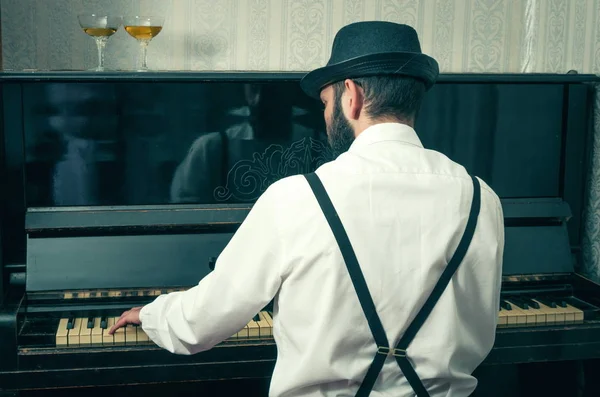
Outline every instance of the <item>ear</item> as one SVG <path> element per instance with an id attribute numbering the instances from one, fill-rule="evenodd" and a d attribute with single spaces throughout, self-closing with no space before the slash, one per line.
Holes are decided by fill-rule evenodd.
<path id="1" fill-rule="evenodd" d="M 359 86 L 353 81 L 349 79 L 344 80 L 345 88 L 345 94 L 342 98 L 342 105 L 346 113 L 346 117 L 350 120 L 358 120 L 360 116 L 363 107 L 364 101 L 364 92 L 360 86 Z"/>

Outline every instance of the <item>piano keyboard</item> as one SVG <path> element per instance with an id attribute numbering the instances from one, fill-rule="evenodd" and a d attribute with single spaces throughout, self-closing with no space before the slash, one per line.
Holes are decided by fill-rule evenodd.
<path id="1" fill-rule="evenodd" d="M 75 348 L 109 346 L 140 345 L 147 345 L 153 343 L 140 326 L 131 325 L 118 329 L 112 336 L 107 333 L 120 317 L 94 317 L 84 318 L 72 317 L 60 319 L 55 338 L 56 347 L 63 348 Z M 239 341 L 268 338 L 272 338 L 273 332 L 273 321 L 269 312 L 261 311 L 241 330 L 228 339 L 228 341 Z"/>
<path id="2" fill-rule="evenodd" d="M 78 318 L 61 318 L 56 334 L 56 347 L 84 347 L 138 345 L 145 345 L 153 343 L 140 326 L 129 325 L 116 331 L 114 335 L 107 334 L 119 317 L 100 317 Z M 501 299 L 498 321 L 498 327 L 537 326 L 580 323 L 584 321 L 584 311 L 562 300 L 538 298 L 532 299 L 524 297 Z M 231 341 L 241 341 L 268 338 L 273 338 L 273 320 L 269 312 L 261 311 L 242 329 L 226 340 Z"/>
<path id="3" fill-rule="evenodd" d="M 227 340 L 243 340 L 265 338 L 271 338 L 273 335 L 273 320 L 269 312 L 261 311 L 241 330 Z"/>
<path id="4" fill-rule="evenodd" d="M 118 317 L 100 317 L 78 318 L 61 318 L 56 334 L 56 347 L 82 347 L 105 346 L 134 345 L 150 343 L 150 340 L 141 327 L 132 325 L 117 330 L 113 336 L 107 333 L 118 319 Z"/>
<path id="5" fill-rule="evenodd" d="M 580 323 L 584 321 L 584 312 L 563 300 L 559 299 L 549 299 L 539 298 L 531 299 L 524 297 L 515 297 L 513 298 L 501 299 L 498 322 L 498 327 L 537 326 Z"/>

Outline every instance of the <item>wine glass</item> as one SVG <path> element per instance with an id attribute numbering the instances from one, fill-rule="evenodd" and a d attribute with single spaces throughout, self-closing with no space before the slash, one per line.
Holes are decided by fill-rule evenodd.
<path id="1" fill-rule="evenodd" d="M 124 19 L 124 26 L 126 31 L 140 43 L 142 65 L 139 71 L 148 71 L 147 62 L 147 48 L 151 40 L 161 32 L 164 21 L 164 17 L 150 16 L 126 16 Z"/>
<path id="2" fill-rule="evenodd" d="M 108 38 L 116 32 L 121 23 L 121 17 L 117 16 L 112 16 L 92 14 L 80 14 L 78 18 L 80 26 L 86 34 L 94 38 L 97 46 L 98 54 L 98 66 L 91 70 L 100 71 L 104 71 L 104 51 Z"/>

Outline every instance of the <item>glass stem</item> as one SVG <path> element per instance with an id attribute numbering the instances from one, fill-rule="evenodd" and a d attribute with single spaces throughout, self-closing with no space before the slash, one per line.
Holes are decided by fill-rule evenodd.
<path id="1" fill-rule="evenodd" d="M 149 43 L 150 42 L 146 40 L 142 40 L 141 42 L 140 40 L 141 52 L 142 65 L 141 68 L 142 70 L 146 70 L 148 69 L 147 64 L 147 48 Z"/>
<path id="2" fill-rule="evenodd" d="M 97 70 L 100 71 L 104 70 L 104 51 L 106 44 L 106 38 L 102 37 L 99 37 L 95 39 L 97 47 L 98 55 L 98 65 Z"/>

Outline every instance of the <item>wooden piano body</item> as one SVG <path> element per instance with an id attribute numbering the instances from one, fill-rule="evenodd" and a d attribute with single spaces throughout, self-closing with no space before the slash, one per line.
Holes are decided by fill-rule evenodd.
<path id="1" fill-rule="evenodd" d="M 266 307 L 246 328 L 209 351 L 192 356 L 175 356 L 150 343 L 139 330 L 129 326 L 119 338 L 107 338 L 102 326 L 125 310 L 151 301 L 156 295 L 192 286 L 204 277 L 257 198 L 270 182 L 285 176 L 310 171 L 329 159 L 320 105 L 305 97 L 298 88 L 299 73 L 86 73 L 0 73 L 2 121 L 0 145 L 2 271 L 0 321 L 0 390 L 44 389 L 96 385 L 116 385 L 270 377 L 277 351 L 269 326 L 270 307 Z M 491 184 L 502 199 L 506 229 L 502 298 L 495 346 L 483 365 L 600 359 L 600 286 L 578 274 L 590 130 L 592 83 L 597 77 L 585 75 L 443 75 L 425 100 L 416 128 L 425 146 L 445 153 Z M 192 199 L 179 199 L 173 187 L 178 168 L 207 137 L 223 144 L 211 147 L 211 161 L 197 178 L 207 185 Z M 256 105 L 248 93 L 259 92 L 262 104 Z M 250 140 L 244 131 L 249 125 L 255 131 Z"/>

